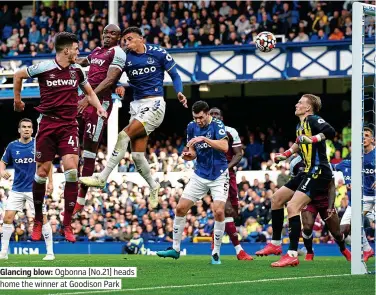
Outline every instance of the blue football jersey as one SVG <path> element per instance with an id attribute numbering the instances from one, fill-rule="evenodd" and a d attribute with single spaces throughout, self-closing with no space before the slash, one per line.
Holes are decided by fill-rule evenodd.
<path id="1" fill-rule="evenodd" d="M 364 196 L 375 196 L 375 189 L 371 187 L 374 184 L 375 180 L 375 172 L 376 174 L 375 167 L 375 149 L 374 149 L 367 154 L 364 154 L 363 161 L 363 180 L 364 178 L 363 192 Z"/>
<path id="2" fill-rule="evenodd" d="M 129 82 L 130 87 L 133 89 L 133 97 L 135 101 L 149 96 L 163 96 L 164 94 L 163 88 L 164 72 L 172 69 L 176 64 L 170 54 L 164 49 L 156 45 L 146 44 L 145 47 L 145 53 L 139 54 L 132 51 L 127 51 L 126 60 L 124 70 L 126 72 Z"/>
<path id="3" fill-rule="evenodd" d="M 10 143 L 7 147 L 3 155 L 1 160 L 7 165 L 13 166 L 14 170 L 15 170 L 14 179 L 12 190 L 18 192 L 32 192 L 32 185 L 34 177 L 36 170 L 36 165 L 34 157 L 35 151 L 35 142 L 34 137 L 29 143 L 25 144 L 17 140 Z"/>
<path id="4" fill-rule="evenodd" d="M 210 180 L 215 180 L 228 168 L 228 164 L 225 153 L 212 148 L 211 146 L 204 142 L 200 142 L 195 144 L 195 148 L 197 156 L 195 169 L 195 173 L 199 176 L 205 179 Z M 202 136 L 206 137 L 213 140 L 219 140 L 223 139 L 227 137 L 225 126 L 222 121 L 215 118 L 212 118 L 209 124 L 205 127 L 201 128 L 193 121 L 188 124 L 187 131 L 187 142 L 195 137 Z"/>
<path id="5" fill-rule="evenodd" d="M 337 171 L 341 171 L 343 175 L 344 179 L 346 185 L 351 185 L 351 160 L 347 159 L 346 159 L 341 162 L 337 164 L 333 165 L 333 169 Z M 349 201 L 349 205 L 351 205 L 351 190 L 348 189 L 347 193 L 348 195 Z"/>

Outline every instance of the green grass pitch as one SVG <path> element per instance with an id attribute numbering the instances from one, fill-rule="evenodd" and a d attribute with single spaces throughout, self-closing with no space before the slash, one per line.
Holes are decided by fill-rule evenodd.
<path id="1" fill-rule="evenodd" d="M 297 294 L 302 295 L 315 294 L 362 295 L 375 294 L 375 275 L 368 275 L 350 276 L 350 264 L 342 257 L 316 257 L 313 262 L 306 262 L 300 257 L 300 265 L 296 267 L 280 268 L 276 269 L 269 266 L 271 262 L 276 261 L 279 257 L 267 257 L 257 258 L 253 261 L 238 261 L 235 256 L 221 256 L 222 265 L 210 265 L 210 256 L 182 256 L 179 260 L 163 259 L 156 256 L 116 255 L 57 255 L 55 261 L 42 261 L 43 255 L 31 255 L 27 256 L 9 255 L 9 261 L 0 261 L 0 268 L 15 266 L 35 267 L 40 266 L 85 267 L 91 266 L 122 267 L 137 267 L 137 278 L 128 278 L 122 279 L 122 290 L 24 290 L 0 290 L 0 295 L 43 294 L 104 294 L 116 295 L 121 294 L 156 294 L 160 295 L 201 294 L 229 295 L 234 294 L 255 294 L 288 295 Z M 375 264 L 375 259 L 371 258 L 369 264 Z"/>

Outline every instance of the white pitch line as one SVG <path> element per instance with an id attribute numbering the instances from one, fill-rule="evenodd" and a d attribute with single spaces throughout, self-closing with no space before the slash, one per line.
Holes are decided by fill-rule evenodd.
<path id="1" fill-rule="evenodd" d="M 52 261 L 44 261 L 41 259 L 42 260 L 32 261 L 26 261 L 28 260 L 18 261 L 4 260 L 5 263 L 0 265 L 1 266 L 8 266 L 8 264 L 13 264 L 26 263 L 24 262 L 31 263 L 45 263 L 45 264 L 57 262 L 73 262 L 71 261 L 78 262 L 86 262 L 87 264 L 88 260 L 87 259 L 85 260 L 59 260 L 58 258 Z M 104 261 L 117 261 L 120 259 L 107 259 Z M 99 259 L 98 261 L 100 261 Z"/>
<path id="2" fill-rule="evenodd" d="M 160 289 L 171 289 L 186 288 L 197 287 L 216 286 L 227 285 L 244 284 L 248 284 L 264 282 L 269 282 L 291 280 L 312 279 L 323 278 L 327 278 L 347 276 L 351 276 L 351 274 L 337 274 L 335 275 L 308 276 L 304 277 L 296 277 L 278 278 L 266 279 L 252 280 L 229 282 L 216 282 L 212 283 L 192 284 L 186 285 L 164 286 L 158 286 L 150 287 L 136 288 L 116 290 L 99 290 L 97 291 L 89 290 L 85 292 L 80 292 L 58 293 L 51 293 L 47 295 L 74 295 L 78 294 L 109 293 L 121 292 L 122 294 L 128 291 L 150 291 Z"/>

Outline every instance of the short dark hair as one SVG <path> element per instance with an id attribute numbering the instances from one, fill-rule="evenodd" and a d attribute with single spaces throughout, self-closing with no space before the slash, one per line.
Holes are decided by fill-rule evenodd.
<path id="1" fill-rule="evenodd" d="M 32 124 L 33 126 L 33 123 L 31 119 L 27 118 L 24 118 L 20 120 L 18 126 L 19 129 L 21 127 L 21 123 L 24 122 L 28 122 Z"/>
<path id="2" fill-rule="evenodd" d="M 374 133 L 372 128 L 368 127 L 364 127 L 364 132 L 368 131 L 369 133 L 370 131 L 372 138 L 374 135 Z"/>
<path id="3" fill-rule="evenodd" d="M 137 27 L 129 27 L 127 28 L 123 31 L 122 36 L 124 36 L 130 33 L 135 33 L 139 35 L 139 36 L 143 36 L 142 31 Z"/>
<path id="4" fill-rule="evenodd" d="M 196 114 L 200 113 L 202 110 L 205 114 L 206 113 L 209 111 L 209 105 L 204 101 L 196 101 L 192 106 L 192 112 Z"/>
<path id="5" fill-rule="evenodd" d="M 56 52 L 61 52 L 64 48 L 69 47 L 73 44 L 71 43 L 77 43 L 79 42 L 77 37 L 75 34 L 67 32 L 59 32 L 61 33 L 57 33 L 55 39 L 55 48 Z"/>

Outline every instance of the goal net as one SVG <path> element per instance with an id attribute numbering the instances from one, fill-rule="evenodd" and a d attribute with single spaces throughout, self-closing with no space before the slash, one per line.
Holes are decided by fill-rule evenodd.
<path id="1" fill-rule="evenodd" d="M 357 2 L 353 4 L 352 19 L 353 32 L 352 37 L 352 112 L 351 121 L 352 137 L 351 154 L 352 164 L 351 169 L 352 197 L 351 210 L 352 214 L 351 221 L 351 248 L 352 252 L 351 271 L 352 274 L 363 274 L 375 271 L 375 263 L 372 259 L 366 264 L 363 258 L 363 243 L 367 237 L 364 231 L 365 228 L 374 225 L 375 219 L 374 207 L 366 217 L 363 213 L 370 205 L 375 203 L 375 198 L 370 199 L 365 197 L 363 193 L 365 173 L 375 174 L 375 168 L 365 172 L 363 143 L 364 127 L 369 127 L 375 132 L 376 115 L 375 92 L 376 80 L 375 82 L 376 72 L 375 35 L 374 28 L 376 12 L 376 6 Z M 374 166 L 376 159 L 373 159 Z M 367 230 L 369 234 L 369 227 Z"/>

